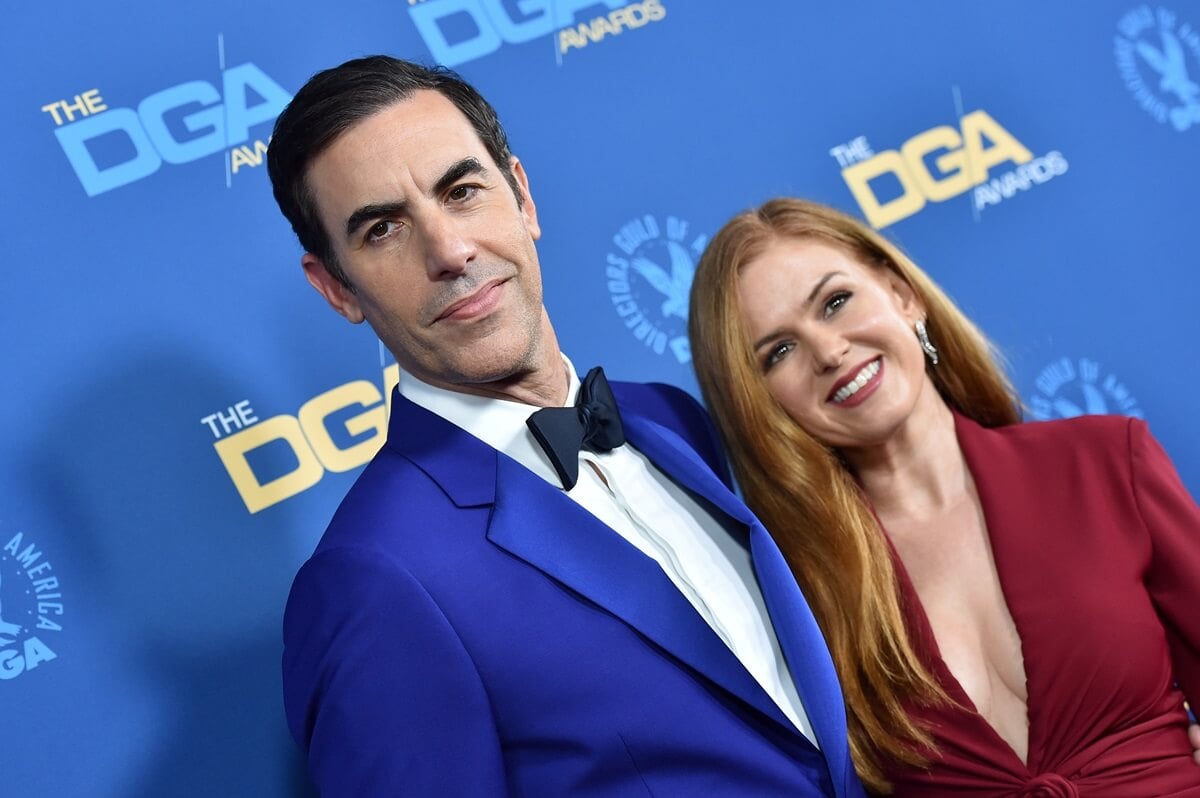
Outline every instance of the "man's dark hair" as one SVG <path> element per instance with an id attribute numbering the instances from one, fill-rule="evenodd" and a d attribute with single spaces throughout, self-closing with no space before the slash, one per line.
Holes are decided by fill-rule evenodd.
<path id="1" fill-rule="evenodd" d="M 494 109 L 476 90 L 453 71 L 441 66 L 429 67 L 382 55 L 352 60 L 314 75 L 299 91 L 277 119 L 267 154 L 268 170 L 276 201 L 305 249 L 321 259 L 330 273 L 347 288 L 354 290 L 335 258 L 329 235 L 320 222 L 313 193 L 307 183 L 307 171 L 312 161 L 352 126 L 421 90 L 434 90 L 448 99 L 465 115 L 521 204 L 522 196 L 510 163 L 511 154 L 505 133 Z"/>

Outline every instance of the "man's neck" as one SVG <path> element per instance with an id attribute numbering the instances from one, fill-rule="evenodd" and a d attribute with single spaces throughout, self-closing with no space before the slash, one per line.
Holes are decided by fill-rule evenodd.
<path id="1" fill-rule="evenodd" d="M 566 403 L 570 382 L 569 375 L 553 329 L 547 317 L 543 314 L 541 332 L 521 366 L 512 373 L 498 380 L 486 382 L 455 382 L 435 379 L 421 374 L 415 370 L 410 372 L 430 385 L 444 390 L 493 399 L 497 399 L 539 407 L 562 407 Z"/>
<path id="2" fill-rule="evenodd" d="M 556 345 L 552 351 L 552 360 L 535 370 L 519 374 L 505 380 L 490 383 L 466 384 L 445 387 L 449 390 L 489 398 L 505 400 L 540 407 L 560 407 L 565 404 L 569 385 L 569 378 L 559 350 Z"/>

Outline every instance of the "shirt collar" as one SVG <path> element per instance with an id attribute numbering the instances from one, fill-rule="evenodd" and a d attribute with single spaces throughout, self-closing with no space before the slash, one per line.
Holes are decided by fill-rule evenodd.
<path id="1" fill-rule="evenodd" d="M 526 419 L 540 407 L 514 401 L 473 395 L 433 386 L 401 370 L 399 384 L 400 392 L 405 398 L 437 415 L 510 457 L 561 490 L 561 482 L 552 464 L 526 425 Z M 570 359 L 561 355 L 568 379 L 568 392 L 564 407 L 573 406 L 580 387 L 580 381 Z"/>

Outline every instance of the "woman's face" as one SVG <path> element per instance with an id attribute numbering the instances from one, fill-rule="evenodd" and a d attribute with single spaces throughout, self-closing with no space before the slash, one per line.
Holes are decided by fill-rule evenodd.
<path id="1" fill-rule="evenodd" d="M 804 430 L 824 443 L 844 450 L 876 446 L 888 441 L 912 414 L 923 391 L 935 392 L 925 373 L 924 355 L 914 334 L 913 323 L 925 315 L 910 287 L 889 269 L 865 265 L 847 251 L 812 239 L 780 238 L 742 268 L 737 289 L 755 360 L 773 397 Z"/>

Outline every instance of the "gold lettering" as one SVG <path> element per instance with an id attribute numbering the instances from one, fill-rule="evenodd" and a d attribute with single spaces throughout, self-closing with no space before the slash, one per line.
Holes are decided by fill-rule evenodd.
<path id="1" fill-rule="evenodd" d="M 572 48 L 583 48 L 586 44 L 586 40 L 573 28 L 568 27 L 559 31 L 559 53 L 565 53 Z"/>
<path id="2" fill-rule="evenodd" d="M 237 173 L 242 166 L 256 167 L 261 165 L 268 148 L 268 143 L 258 139 L 254 144 L 253 149 L 248 145 L 242 145 L 231 150 L 231 166 L 233 174 Z"/>
<path id="3" fill-rule="evenodd" d="M 963 167 L 964 155 L 961 149 L 962 139 L 954 127 L 940 126 L 921 133 L 907 141 L 900 150 L 908 169 L 909 174 L 927 199 L 939 202 L 958 195 L 971 188 L 970 176 Z M 939 149 L 951 150 L 937 159 L 936 166 L 946 176 L 939 180 L 930 174 L 923 157 Z"/>
<path id="4" fill-rule="evenodd" d="M 298 420 L 293 416 L 281 415 L 266 420 L 215 442 L 214 447 L 250 513 L 255 513 L 305 490 L 319 482 L 324 473 L 323 467 L 306 440 Z M 299 462 L 292 471 L 264 484 L 260 482 L 247 461 L 246 453 L 275 440 L 283 440 L 290 448 Z"/>
<path id="5" fill-rule="evenodd" d="M 97 89 L 92 89 L 83 93 L 82 97 L 90 115 L 109 109 L 104 102 Z"/>
<path id="6" fill-rule="evenodd" d="M 75 95 L 73 99 L 74 103 L 69 103 L 66 99 L 59 102 L 60 107 L 66 116 L 68 121 L 73 121 L 76 112 L 83 116 L 88 116 L 87 106 L 80 95 Z"/>
<path id="7" fill-rule="evenodd" d="M 590 43 L 598 42 L 610 35 L 620 34 L 625 30 L 632 30 L 662 19 L 666 16 L 666 10 L 659 0 L 646 0 L 646 2 L 630 4 L 612 11 L 606 16 L 596 17 L 589 22 L 558 30 L 558 47 L 561 54 L 570 50 L 584 48 Z"/>
<path id="8" fill-rule="evenodd" d="M 39 109 L 43 112 L 50 113 L 56 125 L 61 125 L 74 120 L 76 113 L 85 117 L 108 109 L 97 89 L 91 89 L 73 97 L 73 102 L 66 100 L 60 100 L 44 105 Z M 60 110 L 66 119 L 60 115 Z"/>
<path id="9" fill-rule="evenodd" d="M 899 151 L 887 150 L 843 169 L 842 176 L 869 222 L 876 228 L 885 227 L 922 210 L 927 200 L 940 202 L 959 195 L 987 181 L 989 169 L 1008 160 L 1020 166 L 1034 159 L 1030 151 L 982 109 L 964 115 L 960 121 L 961 131 L 951 126 L 939 126 L 915 135 L 902 145 Z M 870 184 L 872 180 L 890 173 L 899 181 L 902 191 L 900 196 L 885 203 L 880 203 Z M 925 158 L 940 150 L 947 150 L 933 159 L 938 175 L 932 174 Z"/>
<path id="10" fill-rule="evenodd" d="M 908 173 L 900 153 L 894 150 L 882 152 L 871 158 L 852 165 L 842 171 L 842 176 L 869 222 L 876 228 L 880 229 L 920 211 L 926 202 L 920 189 Z M 870 181 L 890 172 L 895 175 L 902 187 L 903 192 L 899 198 L 880 204 L 869 184 Z"/>
<path id="11" fill-rule="evenodd" d="M 377 386 L 366 380 L 357 380 L 334 388 L 306 402 L 297 413 L 298 420 L 315 454 L 327 470 L 337 472 L 348 471 L 369 461 L 379 449 L 386 435 L 387 423 L 387 410 L 380 403 L 383 399 Z M 353 405 L 358 405 L 367 409 L 344 422 L 345 430 L 353 436 L 373 430 L 374 434 L 362 441 L 343 449 L 332 440 L 325 422 L 330 414 Z"/>
<path id="12" fill-rule="evenodd" d="M 986 180 L 990 168 L 1005 161 L 1011 161 L 1018 165 L 1029 162 L 1033 157 L 1030 151 L 983 110 L 977 110 L 964 116 L 961 121 L 964 148 L 971 176 L 971 185 L 976 185 Z M 984 136 L 992 142 L 992 146 L 984 148 Z"/>
<path id="13" fill-rule="evenodd" d="M 50 113 L 56 125 L 61 125 L 63 122 L 58 113 L 58 107 L 59 103 L 57 100 L 56 102 L 45 105 L 41 107 L 41 111 Z"/>

